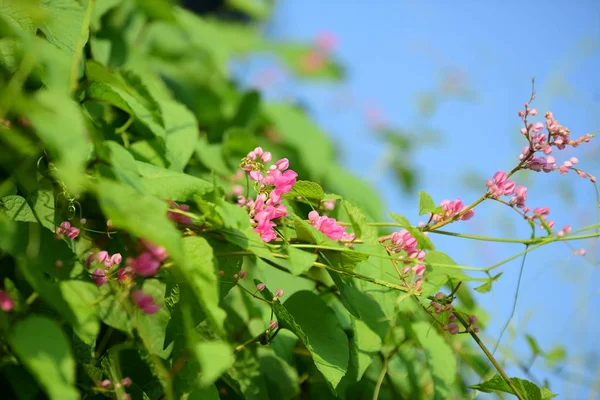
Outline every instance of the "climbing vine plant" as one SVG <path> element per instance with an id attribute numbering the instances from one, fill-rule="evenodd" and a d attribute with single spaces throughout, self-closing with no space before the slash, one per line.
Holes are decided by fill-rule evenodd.
<path id="1" fill-rule="evenodd" d="M 515 172 L 566 174 L 594 183 L 596 178 L 581 168 L 577 158 L 561 157 L 561 150 L 587 144 L 595 135 L 572 133 L 549 112 L 537 114 L 534 92 L 518 114 L 524 148 L 520 156 L 481 184 L 481 196 L 470 203 L 460 199 L 436 201 L 422 190 L 418 195 L 419 213 L 428 222 L 414 225 L 415 216 L 383 212 L 381 200 L 369 184 L 350 174 L 335 160 L 333 144 L 303 109 L 291 104 L 266 102 L 257 91 L 241 89 L 228 72 L 231 58 L 257 51 L 276 54 L 300 77 L 337 80 L 342 72 L 330 52 L 331 38 L 323 38 L 315 44 L 271 43 L 260 34 L 258 19 L 267 17 L 269 8 L 242 1 L 237 6 L 256 22 L 240 24 L 209 16 L 200 17 L 167 1 L 57 0 L 28 1 L 0 0 L 0 177 L 0 339 L 0 381 L 9 398 L 66 400 L 83 398 L 152 399 L 291 399 L 295 398 L 388 399 L 463 398 L 474 391 L 510 393 L 520 399 L 548 399 L 555 396 L 549 388 L 507 374 L 480 337 L 488 318 L 472 299 L 471 291 L 490 292 L 503 264 L 553 242 L 597 238 L 599 225 L 557 228 L 547 207 L 528 204 L 528 189 L 515 180 Z M 482 202 L 497 202 L 509 213 L 518 213 L 531 228 L 530 239 L 473 237 L 443 230 L 479 217 L 477 209 Z M 487 267 L 462 265 L 435 247 L 435 235 L 521 244 L 522 250 L 504 261 Z"/>

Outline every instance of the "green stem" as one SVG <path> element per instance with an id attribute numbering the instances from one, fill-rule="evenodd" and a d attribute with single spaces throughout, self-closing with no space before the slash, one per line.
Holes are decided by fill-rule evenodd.
<path id="1" fill-rule="evenodd" d="M 471 330 L 468 330 L 469 333 L 473 338 L 484 353 L 507 384 L 511 389 L 516 397 L 520 400 L 525 400 L 525 399 L 512 382 L 503 369 L 481 340 L 476 333 Z M 467 330 L 469 325 L 459 313 L 453 313 L 456 317 Z"/>

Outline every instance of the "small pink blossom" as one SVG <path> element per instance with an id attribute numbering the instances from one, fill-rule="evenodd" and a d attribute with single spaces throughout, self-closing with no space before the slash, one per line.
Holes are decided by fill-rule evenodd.
<path id="1" fill-rule="evenodd" d="M 108 280 L 105 276 L 105 272 L 103 269 L 99 268 L 92 272 L 92 279 L 95 283 L 97 287 L 98 287 L 102 286 L 108 282 Z"/>
<path id="2" fill-rule="evenodd" d="M 278 323 L 275 321 L 270 321 L 269 328 L 270 332 L 271 331 L 277 328 L 278 327 Z"/>
<path id="3" fill-rule="evenodd" d="M 538 208 L 534 208 L 533 213 L 539 215 L 548 215 L 550 211 L 550 208 L 548 207 L 536 207 Z"/>
<path id="4" fill-rule="evenodd" d="M 283 297 L 284 293 L 283 289 L 277 289 L 275 292 L 275 296 L 278 297 Z"/>
<path id="5" fill-rule="evenodd" d="M 334 209 L 335 208 L 335 204 L 336 200 L 334 199 L 330 200 L 323 201 L 323 208 L 330 211 Z"/>
<path id="6" fill-rule="evenodd" d="M 182 214 L 172 211 L 168 211 L 168 218 L 177 223 L 184 225 L 190 225 L 194 223 L 191 218 Z M 190 208 L 189 205 L 178 205 L 173 201 L 169 201 L 170 207 L 176 209 L 186 212 L 188 212 Z"/>
<path id="7" fill-rule="evenodd" d="M 156 313 L 159 309 L 159 305 L 156 304 L 152 296 L 146 294 L 142 291 L 138 289 L 133 291 L 131 295 L 131 298 L 137 307 L 141 309 L 145 314 L 152 314 Z"/>
<path id="8" fill-rule="evenodd" d="M 0 291 L 0 309 L 1 309 L 5 312 L 9 312 L 13 310 L 15 303 L 11 296 L 6 292 L 2 291 Z"/>
<path id="9" fill-rule="evenodd" d="M 150 253 L 146 252 L 141 254 L 141 255 L 134 259 L 128 259 L 128 263 L 136 274 L 146 277 L 154 276 L 160 268 L 161 262 Z"/>
<path id="10" fill-rule="evenodd" d="M 277 169 L 284 171 L 288 169 L 289 167 L 289 160 L 286 158 L 284 158 L 277 161 L 276 164 Z"/>
<path id="11" fill-rule="evenodd" d="M 265 288 L 267 286 L 263 283 L 258 283 L 256 287 L 258 291 L 262 292 Z"/>

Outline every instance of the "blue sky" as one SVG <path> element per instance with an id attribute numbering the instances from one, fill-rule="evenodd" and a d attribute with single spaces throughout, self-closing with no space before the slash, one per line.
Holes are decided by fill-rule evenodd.
<path id="1" fill-rule="evenodd" d="M 600 129 L 600 2 L 594 1 L 502 1 L 476 1 L 452 2 L 379 0 L 374 2 L 356 1 L 280 1 L 267 33 L 277 39 L 311 41 L 321 31 L 333 31 L 341 40 L 335 54 L 347 68 L 347 78 L 342 84 L 320 84 L 289 80 L 285 84 L 285 92 L 307 103 L 314 117 L 335 139 L 342 151 L 342 161 L 356 173 L 377 185 L 390 210 L 404 215 L 418 223 L 417 194 L 402 194 L 389 172 L 382 172 L 382 158 L 387 150 L 366 124 L 363 111 L 368 104 L 378 106 L 389 125 L 410 131 L 418 142 L 422 124 L 439 132 L 434 144 L 420 147 L 410 158 L 419 171 L 418 189 L 428 191 L 437 201 L 460 197 L 468 204 L 485 191 L 484 180 L 499 170 L 510 170 L 516 163 L 524 144 L 516 112 L 529 97 L 532 77 L 536 77 L 537 107 L 542 115 L 548 109 L 577 136 Z M 576 381 L 600 384 L 600 324 L 597 318 L 600 307 L 599 240 L 571 244 L 577 248 L 586 247 L 587 257 L 573 257 L 570 248 L 561 242 L 531 253 L 526 260 L 516 312 L 512 322 L 516 337 L 506 333 L 501 345 L 525 363 L 530 353 L 523 334 L 533 334 L 544 351 L 561 344 L 567 348 L 570 374 L 549 372 L 539 360 L 531 371 L 540 380 L 549 379 L 552 389 L 566 399 L 583 399 L 594 394 Z M 517 173 L 517 183 L 529 185 L 529 206 L 550 206 L 558 227 L 569 223 L 574 229 L 597 222 L 596 195 L 593 186 L 576 175 Z M 448 230 L 490 236 L 530 237 L 528 227 L 514 212 L 497 204 L 482 204 L 471 221 L 455 223 Z M 492 315 L 483 335 L 492 346 L 512 309 L 520 263 L 519 259 L 502 267 L 503 275 L 491 294 L 478 296 L 482 306 Z M 437 248 L 450 254 L 459 264 L 485 267 L 522 250 L 522 246 L 468 241 L 434 236 Z M 441 101 L 430 119 L 423 124 L 415 107 L 419 93 L 436 91 L 447 71 L 460 71 L 473 99 L 448 98 Z M 599 146 L 595 143 L 555 154 L 559 162 L 577 154 L 583 169 L 600 177 Z M 467 173 L 482 178 L 478 190 L 465 183 Z M 508 364 L 509 375 L 523 376 L 522 372 Z"/>

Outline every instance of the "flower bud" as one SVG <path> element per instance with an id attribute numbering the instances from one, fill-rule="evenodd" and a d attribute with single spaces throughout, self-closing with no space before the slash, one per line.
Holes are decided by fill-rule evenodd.
<path id="1" fill-rule="evenodd" d="M 265 288 L 266 287 L 264 283 L 258 283 L 256 287 L 258 291 L 262 292 Z"/>

